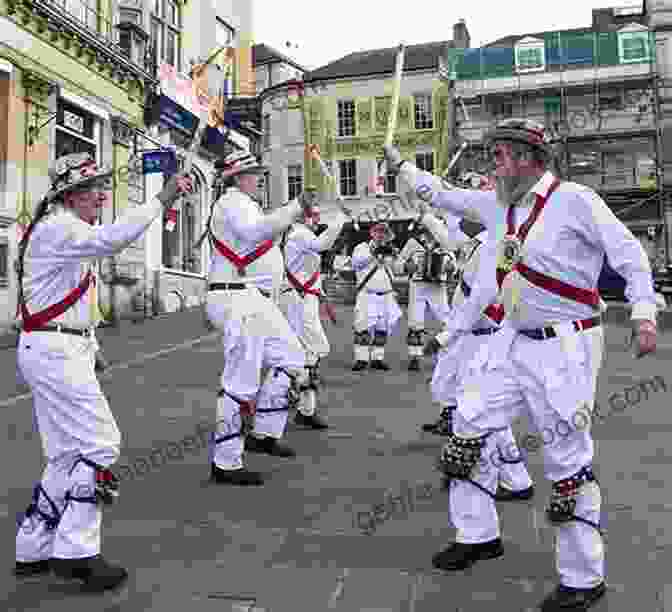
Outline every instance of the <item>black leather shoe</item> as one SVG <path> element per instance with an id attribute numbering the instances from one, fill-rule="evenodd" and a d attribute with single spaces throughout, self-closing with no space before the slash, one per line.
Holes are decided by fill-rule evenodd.
<path id="1" fill-rule="evenodd" d="M 408 365 L 408 370 L 411 371 L 419 371 L 420 369 L 420 362 L 418 358 L 411 358 Z"/>
<path id="2" fill-rule="evenodd" d="M 359 360 L 354 363 L 354 364 L 352 368 L 352 371 L 356 371 L 355 372 L 364 370 L 368 368 L 369 366 L 368 362 Z"/>
<path id="3" fill-rule="evenodd" d="M 16 561 L 13 573 L 15 577 L 27 577 L 48 574 L 51 570 L 49 560 L 45 559 L 31 562 L 24 562 Z"/>
<path id="4" fill-rule="evenodd" d="M 53 571 L 59 578 L 83 581 L 85 590 L 93 592 L 99 592 L 119 587 L 128 577 L 128 573 L 123 567 L 111 564 L 100 555 L 77 559 L 66 559 L 52 558 L 49 563 Z"/>
<path id="5" fill-rule="evenodd" d="M 304 415 L 298 411 L 294 419 L 295 424 L 305 427 L 318 430 L 323 430 L 328 428 L 328 424 L 316 414 L 308 416 Z"/>
<path id="6" fill-rule="evenodd" d="M 532 498 L 534 494 L 534 487 L 532 486 L 522 490 L 516 491 L 510 490 L 505 488 L 500 485 L 496 493 L 496 501 L 517 501 L 528 500 Z"/>
<path id="7" fill-rule="evenodd" d="M 540 610 L 543 612 L 556 612 L 583 611 L 587 610 L 599 599 L 606 594 L 606 586 L 604 582 L 595 587 L 586 589 L 577 589 L 560 585 L 541 603 Z"/>
<path id="8" fill-rule="evenodd" d="M 228 470 L 220 468 L 213 463 L 211 466 L 211 479 L 219 484 L 228 484 L 244 486 L 258 486 L 264 483 L 261 473 L 244 469 Z"/>
<path id="9" fill-rule="evenodd" d="M 276 439 L 269 436 L 260 439 L 250 435 L 245 438 L 245 450 L 250 452 L 263 453 L 278 457 L 291 458 L 296 456 L 295 450 L 281 443 Z"/>
<path id="10" fill-rule="evenodd" d="M 449 547 L 435 555 L 432 559 L 432 563 L 435 568 L 450 571 L 467 569 L 476 563 L 477 561 L 497 558 L 503 556 L 503 547 L 500 537 L 489 542 L 474 544 L 466 544 L 455 542 Z"/>
<path id="11" fill-rule="evenodd" d="M 377 370 L 386 371 L 390 370 L 390 366 L 383 361 L 381 360 L 373 360 L 370 365 L 371 369 Z"/>

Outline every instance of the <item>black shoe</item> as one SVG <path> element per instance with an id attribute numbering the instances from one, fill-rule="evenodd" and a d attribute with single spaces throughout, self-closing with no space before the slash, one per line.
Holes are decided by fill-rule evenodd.
<path id="1" fill-rule="evenodd" d="M 437 421 L 432 423 L 426 423 L 421 426 L 422 431 L 428 433 L 436 433 L 438 429 L 441 419 Z"/>
<path id="2" fill-rule="evenodd" d="M 452 412 L 453 408 L 448 409 L 444 409 L 440 415 L 439 419 L 433 423 L 427 423 L 422 425 L 422 431 L 438 435 L 447 436 L 452 434 Z"/>
<path id="3" fill-rule="evenodd" d="M 373 360 L 370 365 L 371 369 L 377 370 L 386 371 L 390 370 L 390 366 L 383 361 L 381 360 Z"/>
<path id="4" fill-rule="evenodd" d="M 211 479 L 219 484 L 228 484 L 244 486 L 258 486 L 264 483 L 261 473 L 244 469 L 246 468 L 232 470 L 228 470 L 220 468 L 213 463 L 211 466 Z"/>
<path id="5" fill-rule="evenodd" d="M 103 372 L 108 368 L 109 364 L 103 354 L 101 350 L 96 353 L 95 358 L 95 362 L 94 371 L 99 372 Z"/>
<path id="6" fill-rule="evenodd" d="M 295 424 L 305 427 L 318 430 L 323 430 L 328 428 L 328 424 L 316 414 L 308 416 L 304 415 L 298 411 L 294 420 Z"/>
<path id="7" fill-rule="evenodd" d="M 93 592 L 98 592 L 119 587 L 128 577 L 128 573 L 123 567 L 111 564 L 100 555 L 77 559 L 65 559 L 51 558 L 50 565 L 55 575 L 64 579 L 74 579 L 83 581 L 85 590 Z"/>
<path id="8" fill-rule="evenodd" d="M 369 366 L 368 362 L 360 360 L 359 360 L 354 363 L 354 364 L 352 368 L 352 371 L 356 371 L 355 372 L 364 370 L 368 368 Z"/>
<path id="9" fill-rule="evenodd" d="M 532 486 L 522 490 L 516 491 L 510 490 L 505 488 L 500 485 L 496 493 L 496 501 L 513 501 L 528 500 L 532 498 L 534 494 L 534 487 Z"/>
<path id="10" fill-rule="evenodd" d="M 24 562 L 16 561 L 14 570 L 13 571 L 14 576 L 19 577 L 27 577 L 46 574 L 51 571 L 49 560 L 45 559 L 31 562 Z"/>
<path id="11" fill-rule="evenodd" d="M 420 363 L 419 358 L 415 357 L 409 360 L 408 369 L 410 371 L 419 371 L 420 369 Z"/>
<path id="12" fill-rule="evenodd" d="M 251 452 L 263 453 L 275 456 L 287 458 L 292 458 L 296 456 L 295 450 L 281 443 L 276 439 L 269 436 L 260 439 L 251 435 L 246 437 L 245 442 L 245 450 Z"/>
<path id="13" fill-rule="evenodd" d="M 463 570 L 470 567 L 478 561 L 497 558 L 503 555 L 503 547 L 500 537 L 489 542 L 474 544 L 465 544 L 456 542 L 444 550 L 434 555 L 432 559 L 432 563 L 435 568 L 448 571 L 457 570 Z"/>
<path id="14" fill-rule="evenodd" d="M 606 593 L 606 586 L 604 582 L 595 587 L 586 589 L 577 589 L 560 585 L 541 603 L 540 610 L 543 612 L 554 612 L 583 611 L 587 610 L 599 599 Z"/>

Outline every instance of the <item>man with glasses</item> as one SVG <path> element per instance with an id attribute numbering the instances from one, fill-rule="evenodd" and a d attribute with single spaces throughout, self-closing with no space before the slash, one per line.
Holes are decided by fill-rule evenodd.
<path id="1" fill-rule="evenodd" d="M 453 433 L 443 450 L 439 464 L 444 473 L 457 480 L 451 487 L 450 516 L 459 521 L 456 543 L 433 557 L 434 566 L 446 570 L 462 570 L 482 559 L 492 559 L 504 554 L 494 501 L 465 480 L 472 480 L 491 492 L 496 485 L 496 470 L 477 470 L 477 464 L 495 450 L 496 440 L 492 433 L 507 427 L 522 409 L 528 412 L 538 431 L 562 429 L 566 436 L 556 436 L 552 444 L 543 446 L 546 476 L 554 483 L 546 517 L 556 528 L 556 555 L 559 585 L 540 606 L 543 611 L 586 610 L 606 592 L 603 544 L 600 527 L 601 493 L 593 471 L 594 443 L 585 415 L 593 410 L 603 347 L 600 297 L 596 287 L 605 255 L 614 269 L 626 279 L 637 358 L 656 349 L 656 302 L 649 262 L 639 242 L 592 188 L 560 180 L 549 170 L 554 156 L 544 126 L 526 119 L 508 119 L 485 135 L 497 175 L 495 192 L 446 188 L 442 181 L 404 161 L 394 147 L 385 148 L 388 162 L 400 169 L 402 179 L 419 198 L 454 215 L 482 223 L 496 241 L 497 282 L 505 315 L 499 332 L 492 335 L 474 373 L 459 395 Z"/>
<path id="2" fill-rule="evenodd" d="M 112 170 L 98 167 L 88 153 L 61 156 L 50 168 L 51 189 L 37 207 L 36 213 L 19 244 L 18 267 L 19 305 L 22 324 L 17 355 L 18 368 L 32 391 L 35 415 L 47 463 L 41 482 L 35 488 L 32 502 L 20 520 L 16 543 L 15 575 L 21 577 L 53 572 L 62 578 L 82 581 L 86 590 L 99 591 L 114 588 L 126 580 L 127 570 L 107 562 L 101 555 L 101 504 L 111 504 L 118 495 L 118 480 L 110 469 L 120 456 L 120 432 L 94 372 L 95 355 L 98 348 L 94 330 L 98 322 L 97 283 L 92 264 L 99 258 L 113 256 L 140 238 L 165 207 L 170 207 L 180 195 L 192 191 L 191 178 L 175 174 L 148 205 L 133 208 L 112 224 L 93 226 L 110 199 Z"/>

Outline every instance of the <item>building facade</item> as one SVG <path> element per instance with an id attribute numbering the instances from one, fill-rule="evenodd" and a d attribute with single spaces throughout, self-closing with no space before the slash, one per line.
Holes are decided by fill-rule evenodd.
<path id="1" fill-rule="evenodd" d="M 264 160 L 271 168 L 270 195 L 273 205 L 279 205 L 293 198 L 308 185 L 318 187 L 322 196 L 322 217 L 327 223 L 336 210 L 334 186 L 321 173 L 318 165 L 307 156 L 305 143 L 317 144 L 334 177 L 340 194 L 359 220 L 358 225 L 348 224 L 335 248 L 350 253 L 357 243 L 367 238 L 368 228 L 373 221 L 383 219 L 391 223 L 400 245 L 407 239 L 409 222 L 416 214 L 398 200 L 394 176 L 385 176 L 383 194 L 376 194 L 376 181 L 387 121 L 396 48 L 355 53 L 305 75 L 302 84 L 291 81 L 272 86 L 260 94 L 261 112 L 265 122 L 263 149 Z M 438 78 L 438 59 L 446 46 L 469 46 L 469 35 L 463 20 L 453 27 L 454 40 L 406 47 L 404 75 L 401 85 L 398 123 L 395 141 L 406 158 L 413 160 L 421 167 L 433 172 L 446 165 L 450 148 L 445 127 L 449 114 L 447 84 Z"/>
<path id="2" fill-rule="evenodd" d="M 554 133 L 561 175 L 596 189 L 641 241 L 657 268 L 669 263 L 670 214 L 667 205 L 671 173 L 665 170 L 667 157 L 672 163 L 672 139 L 666 138 L 664 103 L 672 98 L 672 87 L 664 91 L 662 85 L 672 83 L 672 62 L 666 38 L 672 29 L 672 2 L 664 0 L 643 8 L 594 10 L 591 27 L 505 37 L 481 48 L 470 48 L 468 30 L 462 20 L 453 27 L 453 41 L 411 46 L 406 49 L 396 141 L 404 156 L 426 170 L 441 172 L 462 142 L 470 143 L 457 171 L 490 172 L 481 144 L 484 131 L 506 117 L 523 116 L 543 121 Z M 304 159 L 304 141 L 319 144 L 336 177 L 341 193 L 355 211 L 365 211 L 364 220 L 389 219 L 401 235 L 413 214 L 393 197 L 394 178 L 386 177 L 384 197 L 373 197 L 373 184 L 386 127 L 395 49 L 354 53 L 304 76 L 306 114 L 288 102 L 288 86 L 278 85 L 262 93 L 262 112 L 271 118 L 264 155 L 272 167 L 271 196 L 274 203 L 284 202 L 308 182 L 318 185 L 327 199 L 331 194 L 315 163 Z M 347 242 L 349 248 L 366 237 L 366 223 L 360 223 L 360 232 L 349 231 Z M 448 77 L 439 78 L 439 55 L 447 57 Z"/>
<path id="3" fill-rule="evenodd" d="M 161 68 L 166 66 L 185 78 L 191 62 L 207 56 L 210 50 L 227 40 L 237 49 L 231 71 L 231 95 L 240 91 L 253 96 L 254 86 L 251 69 L 252 9 L 249 1 L 188 3 L 178 0 L 0 0 L 0 327 L 6 328 L 15 322 L 17 288 L 14 270 L 18 241 L 36 205 L 48 188 L 47 168 L 54 159 L 69 152 L 89 151 L 100 163 L 114 166 L 113 206 L 103 211 L 101 222 L 111 222 L 129 206 L 141 205 L 162 187 L 162 174 L 142 174 L 141 152 L 171 145 L 182 159 L 189 144 L 185 137 L 153 116 L 151 104 L 160 88 Z M 194 252 L 193 243 L 202 230 L 210 203 L 210 177 L 214 153 L 201 146 L 194 169 L 199 189 L 194 198 L 180 203 L 177 230 L 168 234 L 159 222 L 122 255 L 100 263 L 100 309 L 108 320 L 192 304 L 203 291 L 207 247 L 201 252 Z M 249 146 L 243 135 L 233 133 L 234 138 Z"/>

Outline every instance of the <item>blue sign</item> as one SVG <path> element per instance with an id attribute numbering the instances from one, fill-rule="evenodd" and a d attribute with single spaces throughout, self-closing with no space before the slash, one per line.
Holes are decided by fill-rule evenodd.
<path id="1" fill-rule="evenodd" d="M 143 152 L 142 159 L 142 174 L 163 173 L 167 175 L 171 175 L 177 172 L 177 158 L 174 151 L 165 149 L 156 150 Z"/>
<path id="2" fill-rule="evenodd" d="M 199 124 L 199 120 L 197 116 L 182 107 L 165 95 L 160 95 L 156 102 L 156 111 L 158 115 L 158 122 L 164 126 L 177 130 L 189 138 L 192 138 Z"/>

